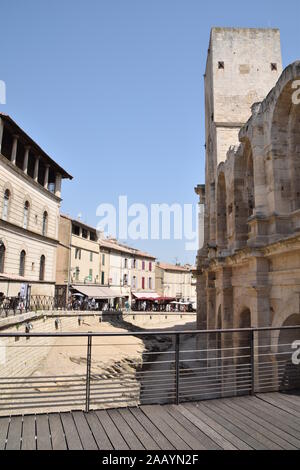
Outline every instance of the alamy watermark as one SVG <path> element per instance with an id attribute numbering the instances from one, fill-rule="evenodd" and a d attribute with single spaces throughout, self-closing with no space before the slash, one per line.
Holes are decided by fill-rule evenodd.
<path id="1" fill-rule="evenodd" d="M 293 365 L 300 365 L 300 340 L 295 340 L 292 345 L 292 349 L 293 349 L 297 350 L 292 354 L 292 361 Z"/>
<path id="2" fill-rule="evenodd" d="M 4 81 L 2 80 L 0 80 L 0 104 L 1 104 L 5 105 L 6 103 L 6 85 Z"/>
<path id="3" fill-rule="evenodd" d="M 145 204 L 139 203 L 134 203 L 129 206 L 127 196 L 119 196 L 118 201 L 118 207 L 108 203 L 100 204 L 96 211 L 96 215 L 101 218 L 97 225 L 97 231 L 99 235 L 101 234 L 122 240 L 176 240 L 180 240 L 185 241 L 185 247 L 186 251 L 194 251 L 198 249 L 199 245 L 199 216 L 201 212 L 198 204 L 183 204 L 176 203 L 169 205 L 165 203 L 159 204 L 151 204 L 149 208 Z"/>
<path id="4" fill-rule="evenodd" d="M 292 89 L 295 90 L 292 95 L 292 100 L 293 104 L 298 105 L 300 104 L 300 80 L 294 80 L 292 84 Z"/>

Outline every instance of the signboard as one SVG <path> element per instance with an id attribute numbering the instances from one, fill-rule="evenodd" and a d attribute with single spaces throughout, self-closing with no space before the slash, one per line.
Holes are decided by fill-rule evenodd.
<path id="1" fill-rule="evenodd" d="M 27 299 L 28 285 L 28 284 L 23 283 L 22 285 L 21 283 L 20 293 L 20 297 L 23 299 Z"/>

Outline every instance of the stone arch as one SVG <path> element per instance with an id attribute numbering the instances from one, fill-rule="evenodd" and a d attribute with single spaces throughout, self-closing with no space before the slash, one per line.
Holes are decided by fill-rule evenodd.
<path id="1" fill-rule="evenodd" d="M 300 209 L 300 192 L 299 188 L 300 180 L 300 135 L 299 131 L 300 119 L 300 107 L 298 102 L 296 102 L 295 86 L 295 82 L 300 79 L 300 62 L 291 68 L 286 70 L 278 87 L 276 96 L 274 98 L 274 105 L 271 122 L 270 142 L 271 146 L 272 170 L 272 187 L 274 194 L 274 211 L 280 213 L 288 213 L 294 210 Z"/>
<path id="2" fill-rule="evenodd" d="M 248 219 L 253 215 L 255 207 L 254 184 L 253 161 L 252 147 L 248 139 L 243 146 L 241 152 L 237 154 L 234 163 L 234 218 L 235 242 L 236 248 L 241 248 L 246 245 L 248 238 Z"/>
<path id="3" fill-rule="evenodd" d="M 293 347 L 293 343 L 300 340 L 300 313 L 291 315 L 283 322 L 282 327 L 299 326 L 297 329 L 292 329 L 282 330 L 279 332 L 278 345 L 278 352 L 281 355 L 277 357 L 278 364 L 278 381 L 281 389 L 299 389 L 300 385 L 300 365 L 293 362 L 293 355 L 296 351 Z"/>
<path id="4" fill-rule="evenodd" d="M 279 334 L 278 342 L 278 346 L 279 346 L 278 350 L 280 350 L 284 349 L 286 345 L 290 345 L 296 340 L 300 340 L 300 314 L 292 314 L 283 322 L 282 327 L 295 326 L 299 326 L 299 330 L 293 330 L 295 329 L 287 330 L 281 330 Z"/>
<path id="5" fill-rule="evenodd" d="M 226 182 L 224 172 L 220 172 L 218 177 L 217 192 L 217 245 L 219 250 L 226 249 L 227 247 L 227 201 L 226 186 Z"/>
<path id="6" fill-rule="evenodd" d="M 293 105 L 289 118 L 288 133 L 288 145 L 289 167 L 291 182 L 291 210 L 294 211 L 300 209 L 300 104 L 296 105 Z"/>

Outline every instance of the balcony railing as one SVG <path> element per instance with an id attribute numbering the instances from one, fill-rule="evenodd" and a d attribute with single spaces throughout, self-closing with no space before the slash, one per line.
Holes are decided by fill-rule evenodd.
<path id="1" fill-rule="evenodd" d="M 300 389 L 300 346 L 300 325 L 295 327 L 201 331 L 175 331 L 92 333 L 81 332 L 69 333 L 40 333 L 31 331 L 27 333 L 0 333 L 0 411 L 2 415 L 51 411 L 85 410 L 145 404 L 178 403 L 267 392 Z M 116 351 L 128 351 L 116 359 Z"/>

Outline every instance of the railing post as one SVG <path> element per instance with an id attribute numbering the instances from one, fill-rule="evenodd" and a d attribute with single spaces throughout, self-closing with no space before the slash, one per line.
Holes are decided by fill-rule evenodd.
<path id="1" fill-rule="evenodd" d="M 179 388 L 179 382 L 180 366 L 179 361 L 180 363 L 180 334 L 178 333 L 176 333 L 175 352 L 175 381 L 176 401 L 176 405 L 179 405 L 180 401 Z"/>
<path id="2" fill-rule="evenodd" d="M 250 342 L 250 346 L 251 364 L 251 395 L 255 395 L 255 353 L 254 334 L 254 330 L 251 331 Z"/>
<path id="3" fill-rule="evenodd" d="M 91 364 L 91 360 L 92 340 L 92 336 L 90 335 L 88 335 L 87 350 L 87 362 L 86 381 L 86 412 L 89 412 L 90 406 L 90 380 Z"/>

